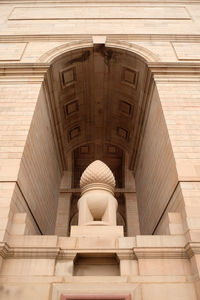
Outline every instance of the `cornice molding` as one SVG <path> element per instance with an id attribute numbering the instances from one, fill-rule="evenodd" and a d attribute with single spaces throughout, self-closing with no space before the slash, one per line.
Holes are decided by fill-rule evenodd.
<path id="1" fill-rule="evenodd" d="M 120 261 L 121 260 L 149 259 L 188 259 L 197 254 L 200 254 L 200 243 L 187 243 L 185 247 L 134 247 L 133 249 L 127 248 L 129 249 L 123 248 L 121 249 L 117 248 L 113 248 L 107 249 L 103 248 L 93 249 L 65 249 L 57 247 L 23 247 L 19 247 L 9 246 L 7 243 L 3 242 L 0 245 L 0 256 L 3 258 L 39 258 L 69 260 L 73 260 L 78 255 L 99 256 L 103 256 L 105 257 L 111 255 L 116 254 Z"/>
<path id="2" fill-rule="evenodd" d="M 108 4 L 138 4 L 138 0 L 128 1 L 123 2 L 119 0 L 107 1 L 109 0 L 86 0 L 88 1 L 80 0 L 76 0 L 75 2 L 72 0 L 56 0 L 58 1 L 52 0 L 36 0 L 32 1 L 28 0 L 1 0 L 1 4 L 48 4 L 74 4 L 76 3 L 81 4 L 79 3 L 86 4 L 103 4 L 101 3 Z M 177 1 L 169 0 L 160 1 L 158 0 L 140 0 L 139 4 L 174 4 L 195 4 L 199 3 L 199 0 L 190 0 L 192 1 L 186 0 L 175 0 Z"/>
<path id="3" fill-rule="evenodd" d="M 124 40 L 133 42 L 140 41 L 150 41 L 154 40 L 155 41 L 178 42 L 188 42 L 186 43 L 195 42 L 200 42 L 200 34 L 177 34 L 179 35 L 173 34 L 106 34 L 107 38 L 111 41 L 112 40 Z M 88 39 L 92 41 L 92 37 L 94 34 L 44 34 L 22 35 L 15 35 L 12 34 L 8 35 L 0 35 L 0 42 L 38 42 L 36 41 L 50 42 L 54 41 L 61 42 L 68 42 L 78 40 L 84 41 L 82 40 Z M 105 36 L 105 34 L 98 34 L 98 36 Z"/>
<path id="4" fill-rule="evenodd" d="M 188 258 L 187 254 L 184 248 L 178 247 L 162 247 L 164 248 L 158 247 L 160 248 L 154 247 L 149 248 L 143 247 L 139 248 L 134 248 L 134 252 L 137 259 L 184 259 L 182 258 L 186 259 Z"/>
<path id="5" fill-rule="evenodd" d="M 47 72 L 49 68 L 49 66 L 46 62 L 45 64 L 39 63 L 35 64 L 19 63 L 0 63 L 0 84 L 5 84 L 5 82 L 10 83 L 18 83 L 23 82 L 30 83 L 41 83 L 44 81 L 44 77 Z"/>
<path id="6" fill-rule="evenodd" d="M 0 243 L 0 255 L 2 258 L 6 258 L 9 252 L 9 247 L 7 243 L 1 242 Z"/>
<path id="7" fill-rule="evenodd" d="M 183 82 L 187 81 L 192 82 L 199 82 L 200 78 L 200 62 L 177 62 L 171 63 L 155 62 L 151 63 L 152 62 L 148 63 L 148 66 L 152 73 L 155 81 L 158 82 L 158 81 L 165 82 Z"/>
<path id="8" fill-rule="evenodd" d="M 188 257 L 190 258 L 195 255 L 200 254 L 200 243 L 193 243 L 192 242 L 188 243 L 185 247 L 185 250 L 187 254 Z"/>

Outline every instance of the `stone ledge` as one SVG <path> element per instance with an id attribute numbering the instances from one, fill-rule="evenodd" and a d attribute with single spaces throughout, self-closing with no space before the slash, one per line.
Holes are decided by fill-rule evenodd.
<path id="1" fill-rule="evenodd" d="M 189 243 L 182 247 L 135 247 L 132 249 L 129 248 L 127 249 L 112 248 L 108 249 L 104 248 L 94 249 L 62 249 L 58 247 L 34 247 L 30 246 L 28 247 L 24 246 L 20 247 L 11 247 L 6 243 L 0 243 L 0 256 L 3 258 L 47 258 L 73 260 L 77 254 L 95 255 L 99 255 L 106 256 L 112 254 L 116 254 L 120 260 L 146 259 L 148 258 L 161 259 L 171 258 L 172 259 L 184 259 L 191 258 L 193 255 L 200 254 L 200 243 Z"/>

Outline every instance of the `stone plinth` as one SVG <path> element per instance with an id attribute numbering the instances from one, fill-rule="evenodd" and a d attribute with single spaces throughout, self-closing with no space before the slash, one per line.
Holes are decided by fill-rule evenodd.
<path id="1" fill-rule="evenodd" d="M 71 231 L 70 236 L 73 237 L 108 237 L 117 238 L 122 237 L 124 236 L 123 227 L 124 226 L 71 226 Z"/>

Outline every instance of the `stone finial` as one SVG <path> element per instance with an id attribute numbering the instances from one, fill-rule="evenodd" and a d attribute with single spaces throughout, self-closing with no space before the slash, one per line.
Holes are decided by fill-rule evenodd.
<path id="1" fill-rule="evenodd" d="M 78 205 L 79 215 L 78 224 L 79 226 L 104 225 L 116 226 L 116 214 L 118 203 L 114 196 L 115 179 L 113 174 L 106 164 L 99 160 L 96 160 L 88 166 L 81 176 L 80 184 L 81 190 L 81 197 L 78 201 Z"/>
<path id="2" fill-rule="evenodd" d="M 99 160 L 97 160 L 93 162 L 86 168 L 81 177 L 80 183 L 80 187 L 82 188 L 89 184 L 98 183 L 100 183 L 108 185 L 112 187 L 113 189 L 115 186 L 115 179 L 113 174 L 109 167 L 106 164 Z"/>

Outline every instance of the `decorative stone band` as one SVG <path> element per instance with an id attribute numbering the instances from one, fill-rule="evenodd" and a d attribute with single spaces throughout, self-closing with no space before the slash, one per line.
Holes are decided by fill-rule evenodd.
<path id="1" fill-rule="evenodd" d="M 152 61 L 148 63 L 148 67 L 149 67 L 156 80 L 165 81 L 169 80 L 174 82 L 179 81 L 198 81 L 200 77 L 200 62 L 194 62 L 189 64 L 184 62 L 173 62 L 165 63 L 156 61 L 152 63 Z M 0 81 L 19 82 L 27 82 L 27 78 L 29 82 L 42 82 L 47 72 L 50 67 L 50 62 L 38 62 L 36 63 L 1 63 L 0 68 Z M 84 46 L 93 45 L 89 42 L 82 45 Z M 68 48 L 69 51 L 74 49 L 73 46 Z M 116 46 L 116 44 L 110 43 L 109 46 Z M 78 48 L 76 43 L 75 50 Z M 125 48 L 123 47 L 117 47 L 120 48 Z M 51 50 L 54 51 L 55 49 Z"/>
<path id="2" fill-rule="evenodd" d="M 193 255 L 200 254 L 200 243 L 189 243 L 185 246 L 185 250 L 186 252 L 188 257 L 191 258 Z"/>
<path id="3" fill-rule="evenodd" d="M 135 257 L 138 259 L 171 259 L 179 259 L 188 258 L 187 252 L 186 252 L 185 248 L 180 247 L 174 248 L 176 247 L 161 247 L 157 248 L 157 247 L 146 248 L 140 247 L 142 248 L 134 248 Z"/>
<path id="4" fill-rule="evenodd" d="M 108 294 L 102 293 L 104 294 L 76 294 L 66 295 L 62 294 L 60 299 L 63 300 L 131 300 L 131 295 L 129 294 L 120 294 L 122 295 L 116 294 Z"/>
<path id="5" fill-rule="evenodd" d="M 48 64 L 40 63 L 35 64 L 21 63 L 19 64 L 11 63 L 0 64 L 0 83 L 3 82 L 3 83 L 8 82 L 14 82 L 21 83 L 19 82 L 30 83 L 42 83 L 44 80 L 45 75 L 47 72 L 50 66 Z"/>
<path id="6" fill-rule="evenodd" d="M 4 258 L 56 258 L 59 254 L 60 248 L 54 247 L 11 247 L 6 243 L 1 243 L 0 246 L 0 256 L 2 256 Z"/>
<path id="7" fill-rule="evenodd" d="M 167 258 L 176 259 L 191 258 L 193 255 L 200 254 L 200 243 L 189 243 L 184 247 L 135 247 L 132 249 L 117 249 L 119 248 L 99 249 L 64 249 L 57 247 L 22 247 L 11 247 L 6 243 L 0 243 L 0 256 L 3 258 L 52 258 L 69 260 L 73 260 L 78 254 L 101 255 L 105 256 L 112 254 L 116 254 L 119 260 L 126 260 L 149 259 L 153 258 L 158 259 Z"/>
<path id="8" fill-rule="evenodd" d="M 81 188 L 81 195 L 82 195 L 86 192 L 93 190 L 104 190 L 109 192 L 113 194 L 111 195 L 114 195 L 114 188 L 111 186 L 107 184 L 103 183 L 90 183 L 92 184 L 88 184 Z"/>

